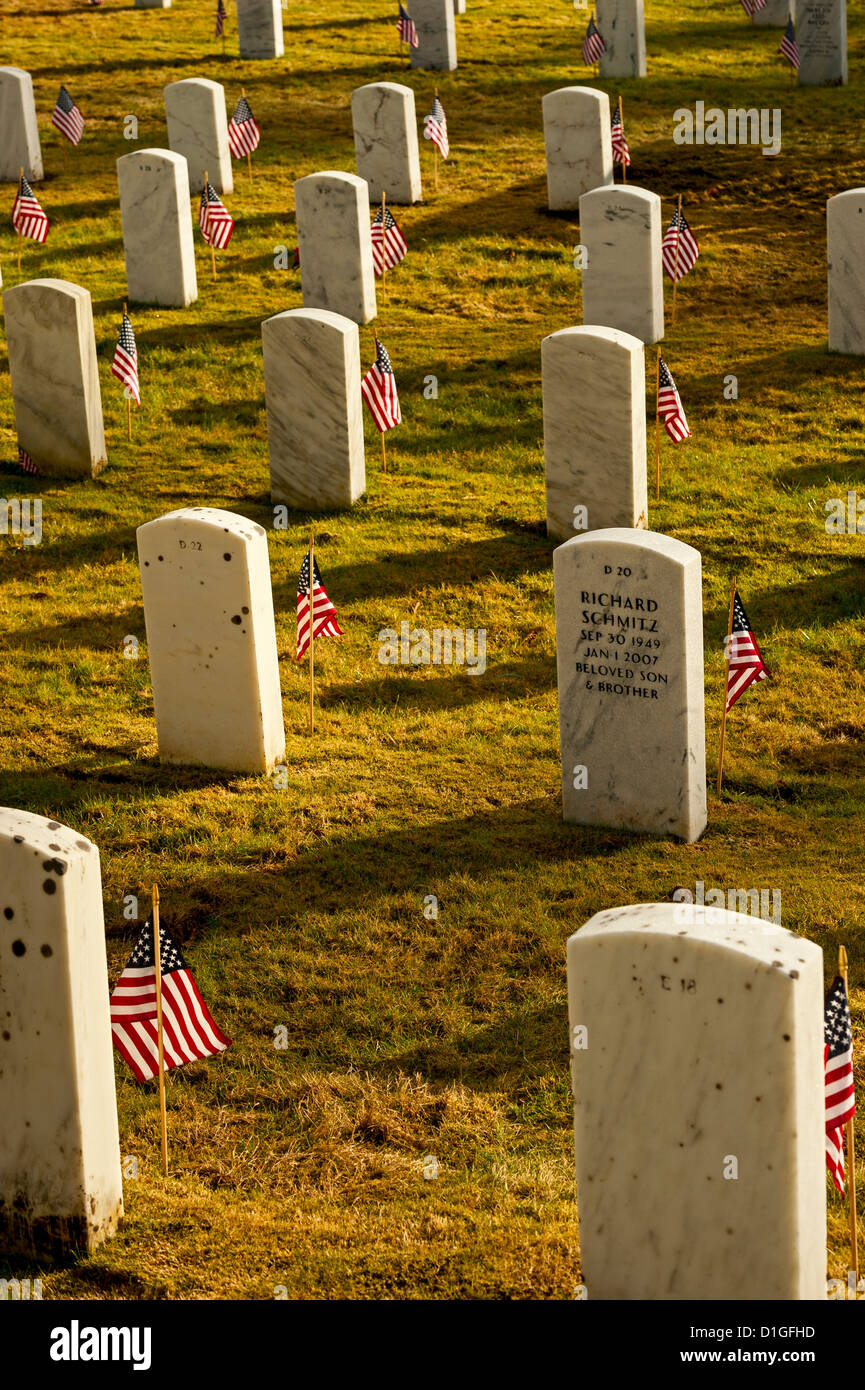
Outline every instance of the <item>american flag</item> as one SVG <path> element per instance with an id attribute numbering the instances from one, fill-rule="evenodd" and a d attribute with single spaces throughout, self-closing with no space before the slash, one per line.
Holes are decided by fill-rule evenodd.
<path id="1" fill-rule="evenodd" d="M 361 384 L 361 391 L 379 431 L 383 433 L 401 423 L 401 413 L 393 369 L 387 352 L 383 344 L 376 338 L 376 361 L 363 378 Z"/>
<path id="2" fill-rule="evenodd" d="M 747 15 L 752 17 L 764 7 L 768 0 L 740 0 Z"/>
<path id="3" fill-rule="evenodd" d="M 731 633 L 725 644 L 727 671 L 726 709 L 729 711 L 744 692 L 754 681 L 766 679 L 769 675 L 737 589 L 734 594 L 733 617 Z"/>
<path id="4" fill-rule="evenodd" d="M 606 48 L 605 42 L 596 25 L 593 17 L 591 16 L 582 46 L 582 54 L 584 65 L 591 66 L 598 63 Z"/>
<path id="5" fill-rule="evenodd" d="M 447 160 L 449 153 L 449 145 L 445 113 L 440 99 L 435 95 L 430 114 L 425 118 L 423 138 L 432 140 L 443 158 Z"/>
<path id="6" fill-rule="evenodd" d="M 42 243 L 46 241 L 49 228 L 49 221 L 26 178 L 22 176 L 21 185 L 13 205 L 12 226 L 20 235 Z"/>
<path id="7" fill-rule="evenodd" d="M 658 411 L 669 437 L 677 443 L 691 436 L 676 384 L 664 360 L 661 358 L 659 364 L 658 397 Z"/>
<path id="8" fill-rule="evenodd" d="M 235 223 L 209 181 L 201 195 L 199 223 L 205 242 L 212 245 L 217 249 L 224 249 L 229 243 Z"/>
<path id="9" fill-rule="evenodd" d="M 853 1065 L 853 1040 L 848 998 L 843 979 L 838 975 L 835 979 L 825 1001 L 824 1020 L 825 1119 L 826 1139 L 826 1162 L 836 1188 L 843 1194 L 845 1183 L 844 1154 L 844 1127 L 855 1112 Z"/>
<path id="10" fill-rule="evenodd" d="M 232 156 L 237 159 L 253 152 L 258 146 L 260 139 L 260 131 L 246 98 L 242 96 L 238 102 L 228 127 L 228 138 Z"/>
<path id="11" fill-rule="evenodd" d="M 39 471 L 31 456 L 20 444 L 18 447 L 18 462 L 22 471 L 26 473 L 36 475 Z"/>
<path id="12" fill-rule="evenodd" d="M 136 404 L 141 405 L 136 344 L 129 316 L 124 312 L 111 370 L 113 375 L 132 391 Z"/>
<path id="13" fill-rule="evenodd" d="M 338 625 L 336 611 L 324 588 L 317 562 L 313 559 L 314 636 L 315 640 L 322 636 L 341 636 L 342 632 Z M 301 659 L 307 651 L 310 639 L 309 600 L 309 580 L 310 574 L 309 551 L 304 558 L 299 577 L 297 595 L 297 659 Z"/>
<path id="14" fill-rule="evenodd" d="M 73 145 L 78 145 L 84 130 L 84 120 L 78 107 L 73 101 L 65 86 L 61 85 L 59 93 L 52 116 L 52 124 L 64 134 Z"/>
<path id="15" fill-rule="evenodd" d="M 399 227 L 389 209 L 385 207 L 384 220 L 380 206 L 371 226 L 373 264 L 375 274 L 380 277 L 385 269 L 392 269 L 402 261 L 407 253 L 407 244 Z"/>
<path id="16" fill-rule="evenodd" d="M 795 28 L 792 18 L 789 18 L 778 52 L 788 60 L 794 68 L 798 70 L 800 66 L 800 56 L 795 34 Z"/>
<path id="17" fill-rule="evenodd" d="M 630 167 L 631 159 L 627 142 L 624 133 L 620 107 L 617 105 L 612 114 L 611 127 L 612 159 L 614 163 L 622 164 L 626 167 Z"/>
<path id="18" fill-rule="evenodd" d="M 673 281 L 681 280 L 694 265 L 699 255 L 699 246 L 683 214 L 676 209 L 662 241 L 662 258 L 664 268 Z"/>
<path id="19" fill-rule="evenodd" d="M 224 29 L 224 22 L 228 15 L 222 0 L 218 0 L 216 15 L 216 24 L 215 35 L 218 37 L 222 36 Z"/>
<path id="20" fill-rule="evenodd" d="M 164 1061 L 166 1070 L 218 1054 L 231 1045 L 231 1041 L 216 1027 L 178 945 L 164 927 L 160 925 L 160 956 Z M 158 1075 L 158 1054 L 155 965 L 153 927 L 149 920 L 143 927 L 131 956 L 111 995 L 110 1010 L 114 1045 L 129 1065 L 138 1081 L 145 1082 Z"/>
<path id="21" fill-rule="evenodd" d="M 419 45 L 419 41 L 416 27 L 413 21 L 400 3 L 397 25 L 400 39 L 416 49 Z"/>

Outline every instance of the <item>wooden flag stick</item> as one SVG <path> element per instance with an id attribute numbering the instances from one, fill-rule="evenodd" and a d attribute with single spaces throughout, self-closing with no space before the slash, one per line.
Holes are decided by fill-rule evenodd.
<path id="1" fill-rule="evenodd" d="M 677 207 L 677 229 L 675 255 L 673 285 L 672 316 L 672 323 L 675 324 L 676 312 L 676 294 L 678 279 L 679 248 L 681 231 L 681 219 L 682 195 L 679 193 Z"/>
<path id="2" fill-rule="evenodd" d="M 626 184 L 626 160 L 624 152 L 624 145 L 623 106 L 622 97 L 620 93 L 618 97 L 619 118 L 622 142 L 623 143 L 622 160 L 622 181 Z"/>
<path id="3" fill-rule="evenodd" d="M 126 392 L 130 388 L 126 387 L 124 391 L 126 403 L 127 421 L 127 431 L 128 439 L 131 443 L 132 436 L 131 425 L 131 400 Z M 127 316 L 128 310 L 127 302 L 124 302 L 123 309 L 124 318 Z"/>
<path id="4" fill-rule="evenodd" d="M 382 257 L 382 289 L 383 299 L 386 304 L 387 301 L 386 276 L 386 234 L 385 229 L 386 195 L 383 189 L 381 203 L 382 229 L 381 251 Z"/>
<path id="5" fill-rule="evenodd" d="M 852 1297 L 856 1298 L 856 1288 L 858 1284 L 859 1272 L 857 1228 L 856 1174 L 855 1169 L 855 1144 L 853 1122 L 852 1118 L 847 1121 L 846 1126 L 849 1210 L 850 1269 L 854 1274 Z M 838 972 L 842 980 L 849 1004 L 848 971 L 848 961 L 846 948 L 841 944 L 838 956 Z"/>
<path id="6" fill-rule="evenodd" d="M 309 547 L 309 617 L 310 625 L 309 648 L 309 730 L 310 734 L 314 734 L 314 592 L 314 537 L 311 533 Z"/>
<path id="7" fill-rule="evenodd" d="M 154 883 L 152 891 L 152 903 L 155 989 L 156 997 L 159 1097 L 161 1132 L 161 1143 L 163 1174 L 167 1178 L 168 1171 L 167 1117 L 166 1110 L 162 1006 L 161 947 L 158 886 Z"/>
<path id="8" fill-rule="evenodd" d="M 735 575 L 731 582 L 729 601 L 727 640 L 725 644 L 725 672 L 723 694 L 723 705 L 717 780 L 717 793 L 720 797 L 722 784 L 727 712 L 727 694 L 730 660 L 729 656 L 736 588 L 736 580 Z"/>
<path id="9" fill-rule="evenodd" d="M 434 188 L 436 192 L 438 189 L 438 148 L 434 140 L 433 142 L 434 164 Z M 438 87 L 434 86 L 434 97 L 438 98 Z"/>
<path id="10" fill-rule="evenodd" d="M 17 266 L 19 273 L 21 268 L 21 247 L 22 239 L 21 224 L 20 203 L 23 191 L 23 166 L 20 166 L 18 193 L 18 220 L 19 224 L 17 230 L 18 234 L 17 257 Z"/>
<path id="11" fill-rule="evenodd" d="M 656 419 L 655 460 L 656 482 L 656 501 L 660 500 L 660 414 L 659 403 L 660 369 L 661 352 L 658 346 L 657 353 L 656 378 Z"/>
<path id="12" fill-rule="evenodd" d="M 213 280 L 217 279 L 217 273 L 215 257 L 215 252 L 210 225 L 209 202 L 208 189 L 209 185 L 208 180 L 208 171 L 204 171 L 204 194 L 206 214 L 205 223 L 208 228 L 208 236 L 211 254 Z"/>

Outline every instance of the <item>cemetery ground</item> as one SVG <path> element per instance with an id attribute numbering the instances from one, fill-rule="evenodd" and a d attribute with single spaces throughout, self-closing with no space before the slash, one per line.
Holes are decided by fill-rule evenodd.
<path id="1" fill-rule="evenodd" d="M 127 1163 L 125 1227 L 91 1258 L 43 1275 L 45 1298 L 272 1298 L 280 1285 L 289 1297 L 570 1298 L 580 1277 L 569 1089 L 564 941 L 598 909 L 667 898 L 676 886 L 781 890 L 783 925 L 821 945 L 829 984 L 841 941 L 850 949 L 851 1012 L 861 1058 L 865 937 L 863 932 L 864 540 L 825 532 L 825 501 L 865 489 L 861 359 L 826 353 L 825 198 L 865 182 L 861 135 L 865 23 L 850 11 L 850 87 L 797 90 L 776 52 L 782 31 L 754 28 L 735 3 L 650 4 L 647 17 L 648 79 L 596 84 L 623 97 L 633 182 L 662 194 L 667 222 L 679 191 L 703 254 L 678 289 L 678 317 L 662 344 L 694 434 L 684 445 L 661 438 L 662 495 L 649 524 L 701 550 L 704 568 L 709 826 L 696 845 L 561 823 L 551 550 L 544 533 L 540 339 L 581 319 L 577 216 L 547 214 L 540 98 L 555 87 L 592 80 L 578 58 L 585 12 L 517 0 L 474 0 L 457 22 L 458 72 L 410 72 L 388 5 L 352 0 L 289 3 L 285 61 L 258 64 L 219 54 L 210 5 L 177 0 L 170 11 L 136 11 L 110 0 L 94 14 L 71 0 L 15 0 L 0 21 L 4 60 L 33 72 L 47 177 L 35 190 L 53 224 L 47 244 L 24 243 L 20 276 L 7 214 L 0 242 L 4 285 L 48 275 L 86 285 L 93 297 L 110 465 L 96 481 L 60 482 L 19 476 L 4 344 L 0 491 L 44 500 L 42 544 L 0 536 L 0 803 L 55 817 L 98 843 L 113 983 L 139 929 L 122 914 L 134 894 L 143 920 L 154 880 L 216 1021 L 235 1041 L 225 1055 L 168 1077 L 170 1178 L 161 1179 L 155 1086 L 139 1087 L 117 1058 L 121 1150 Z M 388 436 L 388 475 L 382 476 L 378 434 L 367 417 L 367 496 L 349 514 L 290 515 L 286 530 L 271 529 L 260 321 L 300 302 L 299 271 L 274 268 L 278 247 L 295 248 L 292 181 L 319 168 L 354 170 L 350 90 L 376 79 L 408 83 L 423 117 L 438 83 L 453 149 L 433 191 L 431 145 L 422 141 L 424 205 L 396 211 L 410 248 L 374 324 L 394 363 L 405 423 Z M 158 765 L 135 543 L 136 526 L 182 505 L 224 506 L 268 527 L 287 738 L 287 782 Z M 138 342 L 143 402 L 127 444 L 124 399 L 109 370 L 126 288 L 114 161 L 135 147 L 165 146 L 162 86 L 199 74 L 225 83 L 229 112 L 244 85 L 263 134 L 251 181 L 240 163 L 226 204 L 238 224 L 215 281 L 196 229 L 199 300 L 185 311 L 129 307 Z M 734 574 L 772 674 L 729 715 L 724 796 L 714 795 L 729 581 Z M 782 151 L 673 145 L 673 111 L 701 100 L 708 106 L 782 108 Z M 317 643 L 317 733 L 307 733 L 307 666 L 294 661 L 296 581 L 309 531 L 345 636 Z M 487 671 L 381 665 L 378 632 L 410 626 L 487 630 Z M 77 150 L 47 124 L 60 81 L 68 85 L 88 124 Z M 830 1274 L 846 1270 L 846 1208 L 829 1193 Z M 364 367 L 372 360 L 372 325 L 361 331 Z M 139 140 L 123 140 L 125 115 L 138 118 Z M 648 349 L 647 409 L 652 409 L 654 349 Z M 737 376 L 738 400 L 724 400 L 725 376 Z M 140 639 L 138 660 L 123 657 L 126 636 Z"/>

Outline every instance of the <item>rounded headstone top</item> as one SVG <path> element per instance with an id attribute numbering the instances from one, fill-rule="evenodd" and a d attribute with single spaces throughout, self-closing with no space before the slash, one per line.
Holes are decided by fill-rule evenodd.
<path id="1" fill-rule="evenodd" d="M 180 165 L 187 166 L 187 161 L 185 155 L 169 150 L 155 147 L 151 148 L 138 149 L 119 157 L 116 162 L 118 167 L 134 162 L 139 163 L 143 160 L 158 162 L 175 167 Z"/>
<path id="2" fill-rule="evenodd" d="M 621 547 L 644 556 L 657 556 L 684 567 L 695 563 L 701 567 L 701 554 L 697 549 L 677 539 L 657 532 L 626 528 L 603 528 L 572 537 L 554 550 L 554 558 L 577 548 L 591 550 L 601 547 Z"/>
<path id="3" fill-rule="evenodd" d="M 357 175 L 337 170 L 323 170 L 307 175 L 296 181 L 294 186 L 295 190 L 304 185 L 323 183 L 324 184 L 337 182 L 345 186 L 350 186 L 362 190 L 365 197 L 368 196 L 368 182 Z"/>
<path id="4" fill-rule="evenodd" d="M 11 77 L 19 81 L 23 79 L 28 81 L 32 81 L 31 74 L 26 70 L 20 69 L 14 66 L 0 66 L 0 80 L 5 76 Z"/>
<path id="5" fill-rule="evenodd" d="M 562 87 L 544 95 L 542 105 L 566 104 L 577 101 L 609 106 L 609 96 L 605 91 L 582 85 L 573 85 Z"/>
<path id="6" fill-rule="evenodd" d="M 262 537 L 266 539 L 266 530 L 255 522 L 238 514 L 219 509 L 203 507 L 188 507 L 179 509 L 144 524 L 137 528 L 137 535 L 141 541 L 154 531 L 166 526 L 190 526 L 201 527 L 233 536 L 240 539 L 257 543 Z"/>
<path id="7" fill-rule="evenodd" d="M 181 89 L 205 89 L 215 92 L 224 93 L 224 88 L 222 84 L 207 78 L 186 78 L 166 85 L 163 90 L 163 95 L 167 96 L 170 92 L 175 92 Z"/>
<path id="8" fill-rule="evenodd" d="M 344 334 L 351 333 L 358 337 L 359 329 L 357 324 L 343 315 L 327 309 L 305 308 L 294 308 L 276 314 L 263 321 L 262 328 L 268 325 L 276 325 L 282 322 L 296 323 L 300 325 L 305 323 L 318 324 L 338 331 Z"/>
<path id="9" fill-rule="evenodd" d="M 394 93 L 404 96 L 409 96 L 414 100 L 414 90 L 406 85 L 388 81 L 379 82 L 363 84 L 352 91 L 351 96 L 353 101 L 355 96 L 364 93 L 375 93 L 383 91 Z"/>
<path id="10" fill-rule="evenodd" d="M 590 205 L 596 202 L 614 208 L 647 208 L 656 206 L 660 209 L 661 201 L 658 193 L 629 183 L 603 186 L 591 190 L 580 197 L 580 210 L 584 205 Z"/>
<path id="11" fill-rule="evenodd" d="M 16 297 L 26 298 L 32 293 L 45 290 L 76 300 L 85 299 L 90 300 L 90 291 L 82 286 L 56 278 L 47 277 L 30 280 L 11 287 L 3 291 L 4 304 Z"/>
<path id="12" fill-rule="evenodd" d="M 577 345 L 581 339 L 589 345 L 599 341 L 619 347 L 630 352 L 635 351 L 644 352 L 645 345 L 642 340 L 622 330 L 599 325 L 577 325 L 558 330 L 542 339 L 542 346 L 547 343 L 574 341 Z"/>
<path id="13" fill-rule="evenodd" d="M 865 187 L 852 188 L 854 189 L 845 190 L 827 199 L 827 210 L 832 204 L 836 205 L 845 200 L 860 201 L 865 200 Z"/>
<path id="14" fill-rule="evenodd" d="M 98 851 L 95 845 L 78 832 L 55 820 L 15 808 L 0 807 L 0 842 L 21 847 L 22 852 L 34 851 L 51 862 L 59 855 L 58 863 L 68 866 L 71 861 L 95 858 L 98 862 Z"/>

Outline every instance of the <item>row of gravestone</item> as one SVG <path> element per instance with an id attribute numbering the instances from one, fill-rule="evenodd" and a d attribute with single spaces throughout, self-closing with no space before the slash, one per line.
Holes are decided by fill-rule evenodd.
<path id="1" fill-rule="evenodd" d="M 281 0 L 235 0 L 238 44 L 240 57 L 257 60 L 273 59 L 282 56 L 284 48 L 281 10 L 282 6 Z M 134 0 L 134 8 L 171 9 L 172 0 Z"/>
<path id="2" fill-rule="evenodd" d="M 567 943 L 569 1029 L 583 1291 L 590 1299 L 807 1300 L 825 1298 L 826 1196 L 824 1172 L 823 977 L 821 948 L 772 924 L 716 908 L 711 922 L 670 903 L 621 907 L 595 915 Z M 99 854 L 97 846 L 69 827 L 19 809 L 0 809 L 0 1257 L 40 1261 L 88 1254 L 113 1233 L 124 1213 Z"/>

